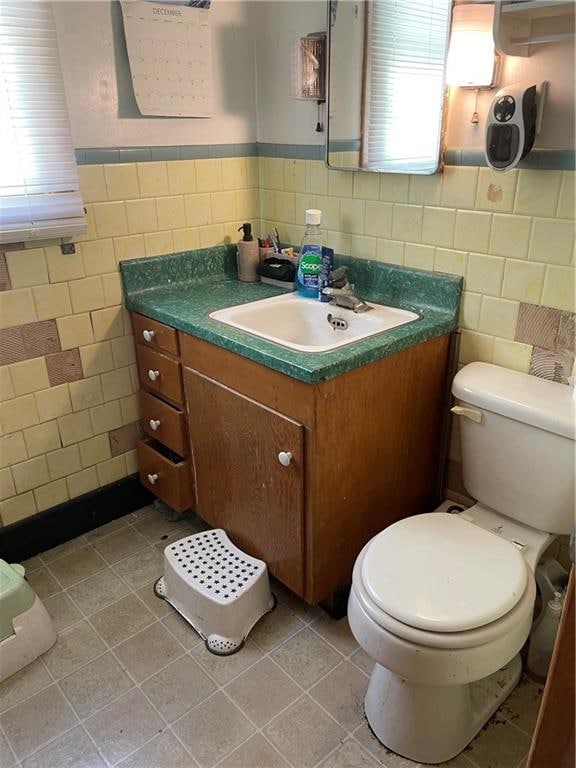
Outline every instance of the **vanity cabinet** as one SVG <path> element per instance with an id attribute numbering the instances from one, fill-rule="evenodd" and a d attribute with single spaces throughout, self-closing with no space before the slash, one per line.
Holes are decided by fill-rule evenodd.
<path id="1" fill-rule="evenodd" d="M 137 344 L 143 403 L 143 430 L 168 446 L 184 434 L 188 447 L 180 451 L 179 478 L 188 472 L 192 507 L 211 525 L 224 528 L 238 547 L 266 561 L 271 574 L 312 604 L 328 598 L 350 581 L 354 562 L 364 543 L 385 527 L 402 518 L 430 510 L 439 502 L 443 428 L 449 373 L 449 334 L 441 336 L 365 365 L 331 379 L 308 384 L 178 330 L 174 350 L 161 346 L 154 350 L 144 339 Z M 150 428 L 151 397 L 184 418 L 184 428 L 170 427 L 165 434 Z M 151 352 L 170 358 L 181 378 L 180 401 L 172 388 L 177 377 L 172 367 L 160 368 L 163 358 L 149 357 Z M 140 468 L 144 484 L 153 467 L 145 462 Z M 151 381 L 147 370 L 160 370 L 160 380 Z M 144 459 L 155 444 L 146 442 L 141 449 Z M 163 488 L 158 482 L 150 489 L 162 497 Z M 142 319 L 134 320 L 135 333 Z"/>

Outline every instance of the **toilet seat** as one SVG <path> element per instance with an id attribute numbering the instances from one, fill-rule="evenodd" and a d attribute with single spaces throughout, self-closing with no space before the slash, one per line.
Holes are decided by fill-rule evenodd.
<path id="1" fill-rule="evenodd" d="M 468 633 L 499 621 L 514 609 L 525 595 L 530 578 L 527 565 L 521 553 L 513 544 L 457 516 L 440 511 L 404 519 L 385 529 L 367 544 L 361 558 L 360 576 L 365 600 L 370 603 L 377 614 L 382 614 L 408 627 L 428 633 Z"/>

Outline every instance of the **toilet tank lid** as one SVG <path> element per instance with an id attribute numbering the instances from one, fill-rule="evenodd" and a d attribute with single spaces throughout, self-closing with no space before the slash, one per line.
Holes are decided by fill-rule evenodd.
<path id="1" fill-rule="evenodd" d="M 470 404 L 552 433 L 576 440 L 576 426 L 575 389 L 568 386 L 488 363 L 474 362 L 463 367 L 454 378 L 451 392 L 460 400 Z"/>

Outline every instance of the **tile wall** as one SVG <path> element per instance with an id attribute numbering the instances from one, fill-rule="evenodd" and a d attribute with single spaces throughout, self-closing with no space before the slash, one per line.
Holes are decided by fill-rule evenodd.
<path id="1" fill-rule="evenodd" d="M 236 157 L 79 166 L 90 231 L 77 242 L 75 255 L 63 256 L 58 245 L 7 251 L 0 261 L 0 374 L 2 435 L 0 439 L 0 512 L 4 526 L 134 472 L 138 412 L 136 371 L 130 325 L 123 306 L 117 264 L 123 259 L 160 254 L 236 240 L 239 223 L 260 218 L 262 232 L 277 224 L 284 241 L 298 244 L 302 238 L 305 208 L 322 208 L 326 242 L 341 253 L 465 276 L 460 363 L 480 359 L 565 382 L 572 374 L 574 358 L 574 172 L 530 170 L 499 174 L 477 167 L 447 166 L 441 176 L 416 176 L 328 171 L 321 160 L 286 159 L 281 157 Z M 449 488 L 461 493 L 458 434 L 452 441 Z"/>
<path id="2" fill-rule="evenodd" d="M 209 159 L 79 166 L 81 188 L 87 211 L 88 234 L 76 240 L 76 254 L 63 256 L 58 244 L 46 243 L 43 248 L 7 249 L 0 257 L 0 512 L 2 525 L 7 525 L 118 480 L 137 471 L 135 450 L 138 416 L 138 383 L 131 326 L 123 305 L 118 263 L 124 259 L 162 254 L 220 243 L 226 238 L 236 239 L 240 222 L 258 218 L 258 159 L 252 156 Z"/>
<path id="3" fill-rule="evenodd" d="M 326 243 L 342 254 L 394 263 L 426 270 L 448 272 L 465 277 L 461 321 L 460 364 L 482 360 L 565 383 L 573 375 L 575 302 L 574 227 L 576 173 L 572 171 L 518 170 L 503 174 L 479 167 L 446 166 L 442 175 L 426 176 L 358 173 L 328 170 L 321 161 L 260 157 L 260 207 L 264 229 L 275 221 L 288 242 L 299 243 L 303 234 L 304 212 L 307 207 L 321 208 Z M 466 497 L 461 478 L 459 439 L 456 423 L 452 441 L 447 487 L 454 497 Z"/>

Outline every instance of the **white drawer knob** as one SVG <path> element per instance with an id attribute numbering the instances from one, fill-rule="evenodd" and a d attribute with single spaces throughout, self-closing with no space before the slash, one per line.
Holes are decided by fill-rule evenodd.
<path id="1" fill-rule="evenodd" d="M 161 423 L 160 420 L 156 419 L 150 419 L 149 421 L 149 425 L 152 430 L 155 431 L 158 429 Z"/>
<path id="2" fill-rule="evenodd" d="M 142 333 L 143 337 L 147 342 L 151 342 L 155 336 L 155 332 L 156 331 L 144 329 Z"/>
<path id="3" fill-rule="evenodd" d="M 290 465 L 292 458 L 292 454 L 291 452 L 287 452 L 281 451 L 278 455 L 278 459 L 281 464 L 286 467 Z"/>
<path id="4" fill-rule="evenodd" d="M 160 377 L 160 373 L 158 370 L 154 370 L 150 369 L 148 372 L 148 376 L 151 381 L 155 381 Z"/>
<path id="5" fill-rule="evenodd" d="M 148 473 L 147 478 L 150 484 L 154 485 L 158 479 L 158 474 L 154 473 L 155 474 L 149 474 Z"/>

